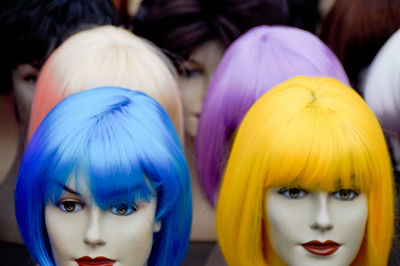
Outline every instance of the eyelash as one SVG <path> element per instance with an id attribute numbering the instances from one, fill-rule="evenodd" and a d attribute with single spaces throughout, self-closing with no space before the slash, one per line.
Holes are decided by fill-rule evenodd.
<path id="1" fill-rule="evenodd" d="M 57 203 L 57 207 L 62 211 L 68 213 L 75 213 L 80 211 L 84 208 L 85 204 L 82 202 L 78 200 L 66 199 L 68 200 L 61 200 Z M 72 210 L 68 210 L 69 208 L 65 206 L 68 204 L 72 204 L 74 205 L 68 207 L 72 207 Z M 77 210 L 76 207 L 78 206 L 79 206 Z"/>
<path id="2" fill-rule="evenodd" d="M 202 75 L 203 74 L 202 70 L 196 69 L 186 68 L 182 67 L 179 72 L 180 76 L 187 78 L 194 78 Z"/>
<path id="3" fill-rule="evenodd" d="M 121 216 L 127 216 L 138 210 L 139 208 L 137 204 L 132 205 L 125 203 L 121 203 L 110 207 L 110 212 L 116 215 Z M 121 210 L 125 211 L 122 213 L 119 211 Z M 120 208 L 123 207 L 122 209 Z"/>
<path id="4" fill-rule="evenodd" d="M 80 211 L 85 207 L 85 203 L 82 202 L 78 200 L 67 199 L 65 200 L 61 200 L 57 202 L 57 207 L 62 211 L 66 213 L 75 213 Z M 139 208 L 138 204 L 130 205 L 126 203 L 119 203 L 121 204 L 117 204 L 110 207 L 109 210 L 112 214 L 120 216 L 127 216 L 131 214 L 139 209 Z M 68 206 L 67 204 L 74 204 Z"/>
<path id="5" fill-rule="evenodd" d="M 306 190 L 298 188 L 288 188 L 284 187 L 277 192 L 287 198 L 292 199 L 301 199 L 307 196 L 308 192 Z M 292 192 L 296 192 L 299 194 L 296 196 L 294 196 L 290 194 Z"/>
<path id="6" fill-rule="evenodd" d="M 288 188 L 284 187 L 278 191 L 278 193 L 286 197 L 286 198 L 298 200 L 303 198 L 307 196 L 309 192 L 305 190 L 300 188 Z M 350 189 L 340 189 L 336 191 L 331 193 L 332 197 L 333 197 L 338 200 L 343 201 L 350 201 L 354 199 L 360 195 L 357 191 Z M 291 192 L 296 193 L 295 195 L 291 194 Z M 344 192 L 346 196 L 344 198 L 343 196 Z"/>
<path id="7" fill-rule="evenodd" d="M 342 201 L 350 201 L 354 199 L 358 196 L 359 196 L 359 193 L 354 190 L 348 189 L 340 189 L 340 190 L 333 192 L 332 195 L 335 198 Z M 342 196 L 341 193 L 347 193 L 351 194 L 346 197 L 348 198 L 343 198 L 343 194 Z"/>

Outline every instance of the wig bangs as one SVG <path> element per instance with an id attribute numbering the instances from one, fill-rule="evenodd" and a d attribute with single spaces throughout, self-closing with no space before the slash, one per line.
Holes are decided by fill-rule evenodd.
<path id="1" fill-rule="evenodd" d="M 367 192 L 380 181 L 380 175 L 377 169 L 387 166 L 387 152 L 382 132 L 376 119 L 359 96 L 354 97 L 355 92 L 335 81 L 330 79 L 319 79 L 326 84 L 316 84 L 325 88 L 316 91 L 313 84 L 309 84 L 309 88 L 292 82 L 287 82 L 291 91 L 285 93 L 285 98 L 280 97 L 279 93 L 283 90 L 287 90 L 286 86 L 279 86 L 271 93 L 272 97 L 264 97 L 268 101 L 262 100 L 263 110 L 258 110 L 259 114 L 252 114 L 252 130 L 259 133 L 247 137 L 256 141 L 257 145 L 250 145 L 255 148 L 253 152 L 258 166 L 252 169 L 264 172 L 264 187 L 279 186 L 295 186 L 310 190 L 335 191 L 339 189 L 353 189 L 363 192 Z M 279 107 L 284 101 L 290 108 L 283 108 Z M 338 95 L 343 100 L 339 105 L 337 99 Z M 304 79 L 304 77 L 292 79 L 294 81 Z M 264 154 L 258 152 L 261 145 Z M 271 114 L 266 118 L 265 113 Z"/>
<path id="2" fill-rule="evenodd" d="M 75 147 L 60 147 L 50 165 L 54 164 L 53 170 L 49 171 L 47 186 L 45 192 L 45 203 L 49 200 L 56 205 L 66 187 L 71 189 L 80 194 L 88 190 L 92 200 L 90 204 L 95 202 L 101 209 L 106 210 L 115 205 L 122 202 L 132 205 L 142 201 L 148 202 L 152 196 L 156 196 L 155 192 L 144 172 L 140 158 L 135 150 L 130 144 L 131 140 L 130 141 L 119 134 L 119 140 L 122 142 L 99 142 L 101 138 L 94 135 L 89 143 L 81 142 L 81 146 Z M 111 141 L 115 136 L 110 136 Z M 124 143 L 126 145 L 118 145 Z"/>
<path id="3" fill-rule="evenodd" d="M 362 192 L 368 192 L 374 184 L 374 179 L 372 175 L 372 159 L 373 153 L 364 141 L 359 138 L 359 132 L 351 132 L 351 129 L 347 130 L 338 130 L 341 126 L 341 121 L 333 117 L 326 116 L 316 113 L 314 117 L 307 115 L 304 117 L 298 117 L 293 119 L 284 130 L 280 130 L 279 134 L 274 134 L 267 148 L 268 155 L 265 159 L 268 166 L 266 170 L 265 183 L 265 187 L 278 186 L 300 187 L 309 190 L 321 190 L 333 192 L 342 189 L 352 189 Z"/>
<path id="4" fill-rule="evenodd" d="M 151 196 L 157 196 L 157 188 L 162 184 L 168 183 L 172 190 L 182 190 L 178 188 L 179 182 L 173 179 L 183 174 L 179 172 L 185 161 L 176 154 L 171 154 L 171 150 L 180 150 L 179 141 L 172 125 L 168 132 L 158 132 L 165 135 L 169 134 L 172 138 L 161 137 L 157 138 L 149 138 L 147 132 L 163 131 L 163 128 L 151 128 L 136 117 L 136 125 L 132 125 L 133 118 L 123 110 L 124 106 L 132 104 L 131 102 L 122 102 L 113 109 L 92 118 L 86 123 L 80 123 L 81 128 L 67 134 L 53 134 L 53 136 L 63 136 L 63 140 L 57 141 L 57 146 L 54 151 L 48 151 L 48 169 L 45 195 L 45 201 L 50 199 L 54 204 L 59 199 L 64 189 L 71 182 L 71 178 L 75 178 L 75 188 L 78 193 L 87 187 L 99 208 L 106 209 L 119 202 L 135 203 L 137 201 L 149 201 Z M 58 131 L 69 130 L 58 124 Z M 175 197 L 171 195 L 170 199 L 173 203 Z M 52 147 L 52 144 L 45 144 L 46 147 Z M 149 119 L 160 119 L 150 117 Z"/>

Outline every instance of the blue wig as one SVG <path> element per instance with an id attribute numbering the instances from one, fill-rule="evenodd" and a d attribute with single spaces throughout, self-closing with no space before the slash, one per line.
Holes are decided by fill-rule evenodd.
<path id="1" fill-rule="evenodd" d="M 161 230 L 153 235 L 153 244 L 148 264 L 161 266 L 180 265 L 186 252 L 190 234 L 192 211 L 189 173 L 179 140 L 173 125 L 167 114 L 158 103 L 143 93 L 115 87 L 103 87 L 77 93 L 63 100 L 45 118 L 33 136 L 25 152 L 19 173 L 15 194 L 16 215 L 21 235 L 33 259 L 42 266 L 55 264 L 44 220 L 44 208 L 48 202 L 56 203 L 62 193 L 63 188 L 58 184 L 67 184 L 70 178 L 84 178 L 95 202 L 104 210 L 121 201 L 132 203 L 139 199 L 149 201 L 152 196 L 157 196 L 156 221 L 161 221 L 162 225 Z"/>

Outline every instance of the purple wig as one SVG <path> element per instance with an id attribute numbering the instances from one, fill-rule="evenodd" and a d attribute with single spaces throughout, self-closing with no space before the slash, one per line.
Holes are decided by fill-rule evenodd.
<path id="1" fill-rule="evenodd" d="M 301 75 L 310 76 L 321 76 L 334 78 L 348 85 L 348 79 L 339 61 L 327 46 L 314 35 L 306 31 L 290 27 L 280 26 L 260 26 L 252 29 L 243 35 L 230 46 L 219 64 L 210 83 L 201 114 L 198 127 L 195 147 L 198 175 L 202 186 L 210 203 L 215 204 L 218 189 L 230 150 L 231 139 L 242 119 L 255 101 L 262 95 L 275 86 L 295 76 Z"/>

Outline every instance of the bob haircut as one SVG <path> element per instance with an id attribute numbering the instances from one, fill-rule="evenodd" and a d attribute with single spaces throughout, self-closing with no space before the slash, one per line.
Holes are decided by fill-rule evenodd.
<path id="1" fill-rule="evenodd" d="M 39 77 L 33 102 L 28 133 L 28 141 L 42 120 L 53 107 L 66 96 L 76 92 L 100 86 L 118 86 L 134 90 L 140 90 L 146 93 L 160 103 L 170 116 L 183 142 L 183 123 L 182 106 L 177 84 L 174 76 L 175 72 L 173 66 L 156 46 L 124 29 L 113 26 L 103 26 L 76 33 L 69 38 L 49 57 L 44 66 Z"/>
<path id="2" fill-rule="evenodd" d="M 381 49 L 372 63 L 367 73 L 365 81 L 362 87 L 362 91 L 366 102 L 378 118 L 388 139 L 392 142 L 400 140 L 400 55 L 400 30 L 398 30 L 385 44 Z M 394 153 L 398 169 L 400 166 L 400 154 Z"/>
<path id="3" fill-rule="evenodd" d="M 362 99 L 355 91 L 334 79 L 304 77 L 300 76 L 280 84 L 262 96 L 252 107 L 243 119 L 234 142 L 222 184 L 217 209 L 217 234 L 222 251 L 229 265 L 268 265 L 264 258 L 267 251 L 265 220 L 265 192 L 267 188 L 301 183 L 302 188 L 309 190 L 336 191 L 338 184 L 342 187 L 355 187 L 367 195 L 368 215 L 364 236 L 359 252 L 351 265 L 360 266 L 386 265 L 391 245 L 394 227 L 394 186 L 390 160 L 384 137 L 377 119 Z"/>
<path id="4" fill-rule="evenodd" d="M 136 34 L 152 41 L 159 47 L 172 53 L 168 54 L 178 67 L 182 61 L 186 61 L 195 48 L 204 43 L 210 40 L 218 40 L 226 48 L 237 38 L 252 27 L 265 24 L 286 24 L 289 19 L 289 8 L 287 0 L 249 0 L 245 1 L 231 0 L 143 0 L 137 13 L 133 21 L 133 30 Z"/>
<path id="5" fill-rule="evenodd" d="M 33 259 L 41 265 L 54 265 L 44 219 L 44 207 L 50 202 L 56 203 L 63 190 L 59 184 L 65 185 L 70 178 L 84 177 L 95 201 L 103 210 L 122 200 L 133 204 L 137 200 L 141 199 L 149 201 L 152 196 L 157 196 L 156 220 L 162 221 L 161 231 L 155 234 L 151 253 L 149 259 L 149 265 L 180 265 L 187 248 L 191 225 L 191 198 L 189 173 L 180 143 L 175 130 L 168 116 L 159 104 L 143 93 L 115 87 L 103 87 L 77 93 L 67 98 L 55 107 L 43 121 L 29 143 L 22 161 L 15 192 L 16 215 L 22 237 Z"/>
<path id="6" fill-rule="evenodd" d="M 69 36 L 80 28 L 92 25 L 119 25 L 120 23 L 116 12 L 110 0 L 93 0 L 89 1 L 73 0 L 60 0 L 56 1 L 46 0 L 2 0 L 0 12 L 0 33 L 3 37 L 0 43 L 0 48 L 3 53 L 1 67 L 5 69 L 5 74 L 1 73 L 7 82 L 11 82 L 11 70 L 21 64 L 31 64 L 38 68 L 40 68 L 51 52 Z M 6 87 L 2 86 L 0 93 L 4 88 L 9 89 L 10 86 Z"/>
<path id="7" fill-rule="evenodd" d="M 210 202 L 215 204 L 218 189 L 226 163 L 226 159 L 229 154 L 231 139 L 248 110 L 258 98 L 273 87 L 286 80 L 298 75 L 333 77 L 348 85 L 348 79 L 339 61 L 326 45 L 321 42 L 317 37 L 306 31 L 290 27 L 280 26 L 260 26 L 252 29 L 237 40 L 229 47 L 216 70 L 209 86 L 200 118 L 196 141 L 196 154 L 198 174 L 202 185 Z"/>
<path id="8" fill-rule="evenodd" d="M 321 38 L 335 53 L 343 65 L 354 87 L 359 91 L 359 78 L 360 72 L 370 64 L 379 50 L 386 41 L 400 26 L 400 0 L 336 0 L 331 10 L 328 14 L 323 24 Z"/>

